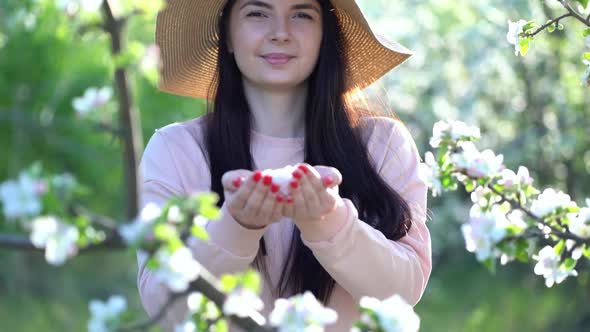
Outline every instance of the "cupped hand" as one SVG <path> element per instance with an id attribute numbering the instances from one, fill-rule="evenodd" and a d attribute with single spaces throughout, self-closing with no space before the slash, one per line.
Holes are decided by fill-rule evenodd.
<path id="1" fill-rule="evenodd" d="M 268 225 L 279 221 L 282 217 L 283 207 L 285 204 L 284 196 L 279 193 L 279 186 L 272 183 L 272 177 L 263 175 L 261 171 L 254 172 L 247 170 L 233 170 L 225 173 L 222 177 L 222 184 L 224 188 L 225 199 L 224 204 L 226 209 L 237 222 L 246 228 L 253 229 L 258 229 L 263 228 Z"/>
<path id="2" fill-rule="evenodd" d="M 338 169 L 331 167 L 318 165 L 313 167 L 306 163 L 298 164 L 298 169 L 293 172 L 293 179 L 290 185 L 290 194 L 287 199 L 289 203 L 284 206 L 282 214 L 287 217 L 292 218 L 295 223 L 304 222 L 310 222 L 322 219 L 336 208 L 339 197 L 338 187 L 342 181 L 342 176 Z"/>

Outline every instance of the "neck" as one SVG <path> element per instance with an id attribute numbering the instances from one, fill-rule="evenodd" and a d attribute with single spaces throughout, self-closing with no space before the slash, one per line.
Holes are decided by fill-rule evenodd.
<path id="1" fill-rule="evenodd" d="M 263 89 L 244 80 L 244 90 L 248 104 L 250 108 L 252 116 L 252 129 L 264 135 L 283 138 L 292 137 L 300 137 L 304 136 L 305 128 L 305 109 L 307 93 L 307 85 L 303 84 L 292 89 L 274 90 Z"/>

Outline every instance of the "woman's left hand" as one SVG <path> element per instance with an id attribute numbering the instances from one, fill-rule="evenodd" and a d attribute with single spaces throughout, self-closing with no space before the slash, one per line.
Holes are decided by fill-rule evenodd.
<path id="1" fill-rule="evenodd" d="M 298 164 L 298 169 L 293 172 L 293 180 L 290 186 L 291 192 L 287 199 L 288 203 L 284 205 L 283 214 L 285 217 L 292 218 L 295 223 L 320 220 L 335 209 L 339 198 L 338 187 L 342 181 L 342 175 L 336 168 L 325 166 L 317 166 L 313 167 L 305 163 Z"/>

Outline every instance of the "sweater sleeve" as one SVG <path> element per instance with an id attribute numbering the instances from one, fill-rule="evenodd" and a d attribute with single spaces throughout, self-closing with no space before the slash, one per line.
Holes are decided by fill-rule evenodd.
<path id="1" fill-rule="evenodd" d="M 151 202 L 161 206 L 171 197 L 185 195 L 193 192 L 210 190 L 209 170 L 202 152 L 190 134 L 177 126 L 158 129 L 151 138 L 147 145 L 140 163 L 141 185 L 140 200 L 141 208 Z M 188 239 L 187 244 L 196 260 L 214 275 L 239 272 L 247 269 L 256 256 L 260 238 L 264 235 L 265 228 L 258 230 L 247 229 L 236 222 L 223 205 L 220 219 L 208 221 L 205 226 L 210 239 L 206 242 L 194 237 Z M 168 290 L 155 276 L 152 271 L 145 268 L 147 258 L 138 251 L 138 286 L 141 302 L 149 316 L 153 317 L 158 313 L 170 294 Z M 162 320 L 162 325 L 166 331 L 173 331 L 174 325 L 184 321 L 187 311 L 186 298 L 178 299 Z M 208 176 L 206 180 L 201 178 L 195 186 L 189 179 L 196 173 L 198 178 Z M 190 190 L 185 189 L 187 181 Z"/>
<path id="2" fill-rule="evenodd" d="M 431 272 L 431 243 L 430 234 L 426 224 L 426 210 L 427 184 L 419 177 L 418 168 L 420 160 L 415 143 L 407 129 L 400 124 L 391 120 L 381 120 L 377 125 L 369 142 L 368 147 L 371 156 L 378 166 L 378 171 L 382 178 L 406 200 L 412 211 L 412 226 L 407 235 L 397 241 L 388 240 L 384 234 L 359 219 L 357 209 L 350 200 L 344 198 L 345 212 L 338 214 L 346 217 L 328 218 L 323 221 L 343 224 L 339 227 L 328 227 L 324 229 L 337 229 L 336 234 L 325 234 L 324 240 L 313 242 L 307 241 L 302 234 L 302 242 L 311 249 L 314 255 L 335 280 L 341 286 L 358 302 L 363 295 L 383 299 L 397 293 L 413 306 L 421 299 Z M 320 227 L 313 232 L 321 231 Z"/>

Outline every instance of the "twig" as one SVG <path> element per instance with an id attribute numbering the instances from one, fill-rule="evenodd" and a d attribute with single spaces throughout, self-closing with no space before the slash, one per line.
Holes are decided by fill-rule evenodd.
<path id="1" fill-rule="evenodd" d="M 179 293 L 172 293 L 167 300 L 165 305 L 161 307 L 158 313 L 148 320 L 144 322 L 135 323 L 129 326 L 121 328 L 116 332 L 127 332 L 135 330 L 145 330 L 154 325 L 163 318 L 166 312 L 172 304 L 180 298 L 193 292 L 198 292 L 216 304 L 218 308 L 222 308 L 227 296 L 223 291 L 219 282 L 210 272 L 203 268 L 200 272 L 198 278 L 194 281 L 190 283 L 186 291 Z M 253 312 L 250 317 L 243 318 L 231 315 L 227 318 L 245 331 L 260 332 L 277 332 L 276 328 L 263 326 L 264 318 L 259 312 Z"/>
<path id="2" fill-rule="evenodd" d="M 546 28 L 555 23 L 556 27 L 558 25 L 560 20 L 564 18 L 574 16 L 570 13 L 567 13 L 562 15 L 557 18 L 551 20 L 534 31 L 535 32 L 529 33 L 524 33 L 523 36 L 528 37 L 532 37 L 544 30 Z"/>

